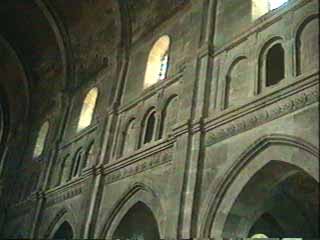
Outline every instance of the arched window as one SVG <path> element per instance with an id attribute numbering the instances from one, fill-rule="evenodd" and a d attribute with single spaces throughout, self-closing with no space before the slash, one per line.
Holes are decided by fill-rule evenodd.
<path id="1" fill-rule="evenodd" d="M 76 153 L 73 160 L 72 175 L 71 177 L 76 177 L 78 174 L 79 176 L 80 168 L 83 156 L 83 150 L 81 149 L 79 149 Z"/>
<path id="2" fill-rule="evenodd" d="M 121 154 L 122 155 L 124 155 L 131 152 L 135 149 L 135 128 L 135 119 L 131 119 L 127 124 L 127 125 L 123 133 L 122 149 Z"/>
<path id="3" fill-rule="evenodd" d="M 92 120 L 93 114 L 95 107 L 98 94 L 98 89 L 96 88 L 92 88 L 87 94 L 83 102 L 82 108 L 78 124 L 78 131 L 79 131 L 89 126 L 90 125 Z"/>
<path id="4" fill-rule="evenodd" d="M 35 146 L 34 148 L 33 157 L 37 158 L 38 157 L 43 153 L 45 143 L 49 128 L 49 124 L 47 120 L 42 126 L 39 131 L 38 134 Z"/>
<path id="5" fill-rule="evenodd" d="M 166 136 L 170 131 L 172 126 L 176 123 L 177 119 L 177 103 L 178 99 L 177 95 L 175 95 L 168 100 L 163 112 L 162 111 L 161 120 L 160 130 L 159 139 Z"/>
<path id="6" fill-rule="evenodd" d="M 285 78 L 285 53 L 281 43 L 281 38 L 280 40 L 279 38 L 274 40 L 265 47 L 260 57 L 260 66 L 259 64 L 260 71 L 260 75 L 259 90 L 260 92 L 263 88 L 272 86 L 277 84 L 282 80 Z"/>
<path id="7" fill-rule="evenodd" d="M 64 179 L 64 173 L 66 166 L 69 156 L 69 154 L 63 158 L 60 164 L 59 169 L 59 174 L 57 182 L 57 185 L 61 185 L 63 183 Z"/>
<path id="8" fill-rule="evenodd" d="M 284 52 L 284 51 L 281 45 L 281 44 L 275 44 L 271 49 L 270 48 L 266 57 L 266 85 L 267 87 L 279 83 L 285 76 Z"/>
<path id="9" fill-rule="evenodd" d="M 156 123 L 156 112 L 154 111 L 150 111 L 148 115 L 146 117 L 144 121 L 143 130 L 144 135 L 143 133 L 142 143 L 145 144 L 150 142 L 154 139 Z"/>
<path id="10" fill-rule="evenodd" d="M 252 0 L 252 19 L 254 20 L 275 9 L 278 8 L 288 2 L 288 0 Z"/>
<path id="11" fill-rule="evenodd" d="M 225 100 L 224 107 L 227 108 L 233 106 L 238 106 L 242 104 L 247 101 L 248 97 L 252 96 L 252 88 L 253 88 L 251 79 L 247 76 L 250 76 L 249 71 L 249 66 L 248 61 L 246 57 L 238 57 L 232 64 L 230 68 L 226 77 L 226 81 Z"/>
<path id="12" fill-rule="evenodd" d="M 306 20 L 301 26 L 298 32 L 297 37 L 296 43 L 297 59 L 297 75 L 304 73 L 309 73 L 312 71 L 319 69 L 319 17 L 313 17 Z"/>
<path id="13" fill-rule="evenodd" d="M 92 162 L 94 155 L 94 141 L 92 141 L 88 147 L 86 151 L 86 154 L 84 159 L 83 160 L 82 164 L 81 169 L 85 169 L 83 168 L 87 167 L 88 163 L 91 163 L 92 164 L 91 160 Z"/>
<path id="14" fill-rule="evenodd" d="M 169 36 L 165 35 L 165 36 L 160 37 L 153 46 L 149 54 L 146 70 L 145 75 L 144 84 L 144 88 L 146 88 L 156 83 L 157 81 L 162 80 L 166 78 L 167 74 L 169 59 L 169 54 L 170 40 Z"/>

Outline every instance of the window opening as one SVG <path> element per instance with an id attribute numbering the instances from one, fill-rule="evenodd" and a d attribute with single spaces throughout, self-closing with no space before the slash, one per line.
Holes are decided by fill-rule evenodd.
<path id="1" fill-rule="evenodd" d="M 38 134 L 34 150 L 33 157 L 36 157 L 34 158 L 41 156 L 41 155 L 43 152 L 45 143 L 49 128 L 49 123 L 47 122 L 45 122 L 40 129 L 39 133 Z"/>
<path id="2" fill-rule="evenodd" d="M 79 131 L 87 127 L 91 124 L 92 119 L 96 103 L 96 101 L 98 94 L 98 89 L 96 88 L 94 88 L 89 91 L 84 100 L 83 103 L 82 107 L 78 124 L 78 131 Z"/>
<path id="3" fill-rule="evenodd" d="M 146 69 L 144 81 L 144 88 L 146 88 L 154 84 L 160 80 L 164 80 L 167 76 L 167 74 L 169 63 L 169 52 L 170 40 L 169 36 L 165 35 L 165 36 L 160 37 L 153 46 L 149 54 Z"/>
<path id="4" fill-rule="evenodd" d="M 281 45 L 282 44 L 276 44 L 270 49 L 269 50 L 266 57 L 266 86 L 268 87 L 274 85 L 278 83 L 285 77 L 284 64 L 284 51 Z"/>
<path id="5" fill-rule="evenodd" d="M 154 112 L 148 117 L 146 127 L 144 140 L 144 144 L 151 142 L 153 138 L 155 125 L 156 120 L 155 117 L 155 112 Z"/>

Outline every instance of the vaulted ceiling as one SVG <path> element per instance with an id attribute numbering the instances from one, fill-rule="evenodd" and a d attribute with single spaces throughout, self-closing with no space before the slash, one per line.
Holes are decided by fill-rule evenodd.
<path id="1" fill-rule="evenodd" d="M 183 0 L 51 0 L 0 0 L 0 36 L 6 44 L 16 55 L 20 65 L 23 66 L 27 80 L 27 84 L 20 83 L 28 93 L 34 114 L 44 111 L 54 104 L 56 94 L 66 89 L 74 87 L 89 79 L 102 69 L 107 67 L 110 57 L 114 57 L 121 44 L 128 43 L 138 38 L 161 21 L 170 16 L 179 6 L 187 1 Z M 16 74 L 12 72 L 12 77 L 7 74 L 6 79 L 0 78 L 0 88 L 12 84 L 18 85 L 17 81 L 9 81 Z"/>

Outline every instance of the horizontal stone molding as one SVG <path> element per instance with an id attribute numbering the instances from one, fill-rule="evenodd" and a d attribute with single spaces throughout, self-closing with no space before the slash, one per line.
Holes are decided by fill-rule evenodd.
<path id="1" fill-rule="evenodd" d="M 319 101 L 319 75 L 318 73 L 307 79 L 301 79 L 286 87 L 265 96 L 229 112 L 223 112 L 218 116 L 211 119 L 207 119 L 204 127 L 207 134 L 205 144 L 209 146 L 222 140 L 261 125 L 303 108 Z"/>
<path id="2" fill-rule="evenodd" d="M 152 157 L 146 158 L 137 162 L 130 162 L 129 164 L 117 166 L 110 169 L 104 174 L 106 174 L 105 183 L 111 183 L 137 174 L 148 170 L 159 166 L 170 162 L 172 161 L 172 149 L 168 149 L 166 150 L 162 150 L 159 152 L 155 153 Z"/>
<path id="3" fill-rule="evenodd" d="M 76 188 L 68 189 L 68 191 L 63 192 L 59 194 L 55 194 L 47 197 L 47 199 L 45 203 L 45 207 L 47 207 L 51 206 L 60 202 L 62 202 L 68 199 L 70 199 L 76 196 L 81 194 L 82 192 L 82 188 L 80 187 L 74 187 Z"/>

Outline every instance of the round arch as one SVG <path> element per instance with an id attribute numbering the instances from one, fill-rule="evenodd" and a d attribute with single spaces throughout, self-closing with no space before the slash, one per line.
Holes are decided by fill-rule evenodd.
<path id="1" fill-rule="evenodd" d="M 144 88 L 147 88 L 151 86 L 157 82 L 157 81 L 162 80 L 166 77 L 167 71 L 167 67 L 169 55 L 170 41 L 171 41 L 169 35 L 164 35 L 159 38 L 156 41 L 153 45 L 149 53 L 145 74 L 144 81 Z M 166 57 L 164 58 L 166 58 L 166 66 L 163 73 L 161 73 L 162 63 L 162 58 Z"/>
<path id="2" fill-rule="evenodd" d="M 159 196 L 149 187 L 141 183 L 137 183 L 130 188 L 125 193 L 116 204 L 115 204 L 110 213 L 106 218 L 107 220 L 103 228 L 101 233 L 99 234 L 99 238 L 108 239 L 113 239 L 114 234 L 119 225 L 121 221 L 125 216 L 128 212 L 132 208 L 139 203 L 144 204 L 152 213 L 157 224 L 161 240 L 164 238 L 164 232 L 165 216 L 161 205 Z"/>
<path id="3" fill-rule="evenodd" d="M 294 37 L 295 41 L 294 45 L 294 53 L 295 65 L 294 63 L 295 70 L 294 72 L 295 76 L 299 76 L 299 75 L 303 74 L 301 54 L 301 36 L 306 27 L 312 22 L 317 20 L 319 25 L 319 15 L 317 14 L 311 14 L 310 16 L 304 17 L 294 29 Z M 317 49 L 311 49 L 315 52 L 319 52 L 315 50 Z M 317 68 L 313 69 L 316 70 L 316 69 Z"/>
<path id="4" fill-rule="evenodd" d="M 286 135 L 272 134 L 259 139 L 246 150 L 234 163 L 224 176 L 221 181 L 212 183 L 209 189 L 212 189 L 206 198 L 200 213 L 204 216 L 205 222 L 200 228 L 200 234 L 205 237 L 222 237 L 225 224 L 232 207 L 240 193 L 253 176 L 265 167 L 273 163 L 278 162 L 274 166 L 281 164 L 286 167 L 286 171 L 279 171 L 278 181 L 285 179 L 298 171 L 303 172 L 310 176 L 314 181 L 319 182 L 319 175 L 318 150 L 315 146 L 300 139 Z M 215 192 L 214 196 L 211 192 Z"/>

